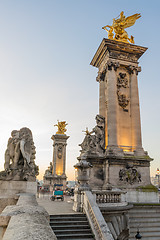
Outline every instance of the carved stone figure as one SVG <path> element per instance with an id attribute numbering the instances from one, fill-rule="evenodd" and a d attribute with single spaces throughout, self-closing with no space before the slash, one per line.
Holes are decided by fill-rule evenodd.
<path id="1" fill-rule="evenodd" d="M 53 165 L 51 161 L 50 164 L 50 165 L 47 170 L 46 170 L 44 175 L 47 176 L 51 176 L 52 174 L 53 169 Z"/>
<path id="2" fill-rule="evenodd" d="M 82 149 L 81 152 L 81 154 L 93 154 L 102 155 L 104 153 L 105 149 L 105 120 L 103 116 L 99 115 L 96 116 L 96 122 L 97 124 L 90 133 L 87 128 L 86 132 L 85 130 L 86 134 L 86 135 L 83 141 L 80 145 Z"/>
<path id="3" fill-rule="evenodd" d="M 7 148 L 5 152 L 5 160 L 4 167 L 5 171 L 1 172 L 0 173 L 0 179 L 3 180 L 24 180 L 35 181 L 36 174 L 37 176 L 39 172 L 38 166 L 35 165 L 35 160 L 34 162 L 36 152 L 34 144 L 31 130 L 27 128 L 21 128 L 19 131 L 15 130 L 11 132 L 11 136 L 8 141 Z"/>
<path id="4" fill-rule="evenodd" d="M 141 174 L 134 168 L 132 167 L 134 166 L 128 166 L 125 168 L 120 170 L 119 173 L 119 180 L 122 181 L 126 182 L 130 184 L 132 184 L 136 182 L 141 182 Z"/>

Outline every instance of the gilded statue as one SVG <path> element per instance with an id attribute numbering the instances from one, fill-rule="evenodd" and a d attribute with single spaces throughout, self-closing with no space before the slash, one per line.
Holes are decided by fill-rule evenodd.
<path id="1" fill-rule="evenodd" d="M 85 131 L 81 131 L 84 132 L 85 132 L 86 135 L 91 135 L 91 134 L 88 129 L 88 128 L 87 126 Z"/>
<path id="2" fill-rule="evenodd" d="M 66 123 L 66 121 L 63 121 L 59 122 L 58 120 L 58 124 L 53 125 L 58 127 L 58 132 L 57 130 L 56 134 L 63 134 L 64 135 L 67 130 L 65 127 L 69 124 Z"/>
<path id="3" fill-rule="evenodd" d="M 108 32 L 108 39 L 115 40 L 127 43 L 131 42 L 130 43 L 134 44 L 134 37 L 131 35 L 130 39 L 127 33 L 124 29 L 133 26 L 135 24 L 136 20 L 140 18 L 141 16 L 141 14 L 135 14 L 128 17 L 125 17 L 123 10 L 120 14 L 119 18 L 113 18 L 113 22 L 112 26 L 108 25 L 107 25 L 101 28 Z M 113 32 L 113 31 L 115 32 L 115 37 Z"/>

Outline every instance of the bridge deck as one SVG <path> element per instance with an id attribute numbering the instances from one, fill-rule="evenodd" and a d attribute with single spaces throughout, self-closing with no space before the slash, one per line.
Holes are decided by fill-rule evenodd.
<path id="1" fill-rule="evenodd" d="M 70 196 L 64 196 L 64 201 L 59 200 L 51 201 L 50 199 L 51 195 L 49 194 L 40 194 L 38 199 L 37 197 L 37 200 L 38 204 L 44 207 L 49 214 L 50 215 L 67 214 L 75 213 L 76 212 L 72 210 L 73 206 L 73 201 L 72 201 Z"/>

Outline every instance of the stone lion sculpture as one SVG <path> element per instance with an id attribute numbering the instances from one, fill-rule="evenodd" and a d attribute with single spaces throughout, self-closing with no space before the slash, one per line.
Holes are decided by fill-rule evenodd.
<path id="1" fill-rule="evenodd" d="M 4 167 L 5 171 L 1 172 L 0 173 L 0 179 L 3 180 L 22 180 L 35 181 L 36 179 L 36 175 L 38 175 L 38 166 L 36 166 L 35 161 L 35 155 L 36 153 L 34 144 L 31 130 L 30 129 L 25 127 L 26 128 L 22 128 L 18 131 L 19 130 L 14 130 L 11 132 L 11 136 L 8 141 L 7 148 L 5 152 L 5 160 Z"/>

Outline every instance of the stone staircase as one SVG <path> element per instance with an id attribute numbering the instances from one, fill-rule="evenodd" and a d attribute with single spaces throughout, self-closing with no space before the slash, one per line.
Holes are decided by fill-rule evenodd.
<path id="1" fill-rule="evenodd" d="M 130 231 L 129 237 L 130 235 L 129 240 L 135 240 L 135 236 L 137 232 L 137 229 L 139 229 L 142 239 L 149 240 L 160 240 L 160 205 L 150 205 L 144 204 L 146 205 L 141 204 L 143 205 L 134 206 L 134 208 L 129 211 L 129 233 Z"/>
<path id="2" fill-rule="evenodd" d="M 67 214 L 65 215 L 50 215 L 50 225 L 56 236 L 58 240 L 77 240 L 75 239 L 82 240 L 93 240 L 95 239 L 85 214 Z"/>

